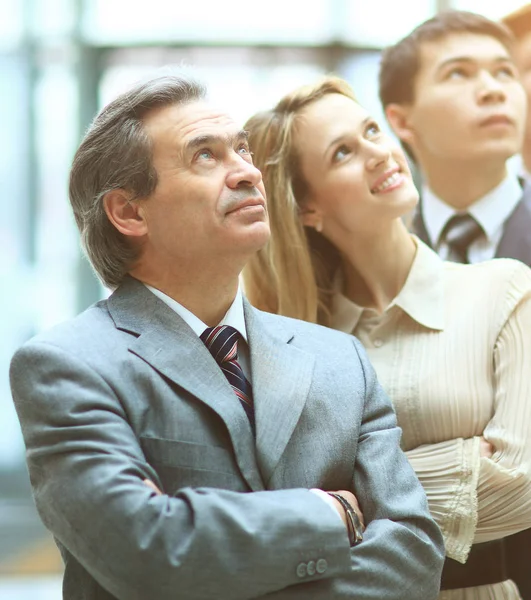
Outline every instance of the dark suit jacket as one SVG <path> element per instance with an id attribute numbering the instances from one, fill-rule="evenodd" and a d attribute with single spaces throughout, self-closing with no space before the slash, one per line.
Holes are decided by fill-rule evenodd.
<path id="1" fill-rule="evenodd" d="M 180 317 L 139 282 L 129 277 L 110 298 L 97 304 L 73 320 L 28 342 L 13 358 L 11 373 L 12 389 L 27 448 L 27 458 L 37 509 L 57 539 L 65 562 L 64 598 L 71 600 L 195 600 L 206 599 L 333 600 L 359 599 L 430 600 L 437 596 L 444 552 L 440 532 L 429 514 L 425 494 L 399 445 L 400 432 L 392 409 L 358 340 L 334 330 L 257 311 L 245 302 L 245 318 L 249 342 L 256 423 L 256 439 L 243 408 L 206 347 Z M 344 524 L 322 499 L 307 490 L 311 488 L 355 490 L 368 525 L 362 544 L 350 549 Z M 157 496 L 142 481 L 152 479 L 166 494 Z"/>
<path id="2" fill-rule="evenodd" d="M 528 183 L 524 185 L 524 190 L 522 198 L 514 210 L 505 222 L 503 235 L 496 252 L 496 258 L 513 258 L 531 266 L 531 184 Z M 431 247 L 433 247 L 432 242 L 429 238 L 424 221 L 422 211 L 422 201 L 421 201 L 412 221 L 412 232 L 416 234 L 419 238 Z"/>

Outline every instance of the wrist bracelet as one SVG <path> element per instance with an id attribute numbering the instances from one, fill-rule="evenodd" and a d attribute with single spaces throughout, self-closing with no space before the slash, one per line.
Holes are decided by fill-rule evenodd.
<path id="1" fill-rule="evenodd" d="M 344 509 L 347 519 L 347 529 L 349 538 L 350 546 L 354 546 L 360 543 L 363 539 L 362 526 L 359 518 L 356 512 L 350 503 L 341 495 L 333 492 L 326 492 L 339 502 Z"/>

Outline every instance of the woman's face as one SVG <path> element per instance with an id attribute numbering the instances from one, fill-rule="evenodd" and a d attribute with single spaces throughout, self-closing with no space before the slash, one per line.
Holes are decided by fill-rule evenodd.
<path id="1" fill-rule="evenodd" d="M 345 233 L 375 231 L 392 220 L 403 216 L 413 209 L 419 199 L 405 157 L 399 146 L 379 129 L 378 125 L 362 107 L 350 98 L 339 94 L 328 94 L 305 108 L 296 126 L 295 139 L 296 149 L 300 158 L 302 174 L 308 185 L 309 193 L 303 204 L 303 223 L 311 227 L 322 226 L 323 235 L 336 244 Z"/>

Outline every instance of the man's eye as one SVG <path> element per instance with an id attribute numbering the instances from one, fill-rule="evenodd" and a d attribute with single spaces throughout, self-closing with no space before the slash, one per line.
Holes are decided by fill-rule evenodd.
<path id="1" fill-rule="evenodd" d="M 243 145 L 238 148 L 238 153 L 244 155 L 252 155 L 252 153 L 247 145 Z"/>
<path id="2" fill-rule="evenodd" d="M 466 71 L 462 68 L 461 67 L 457 67 L 452 69 L 447 73 L 446 79 L 461 79 L 466 77 L 467 75 Z"/>
<path id="3" fill-rule="evenodd" d="M 213 154 L 211 150 L 207 149 L 202 149 L 204 150 L 199 151 L 197 155 L 198 158 L 201 159 L 208 159 L 206 160 L 213 158 Z"/>
<path id="4" fill-rule="evenodd" d="M 515 69 L 509 66 L 505 66 L 500 68 L 496 71 L 496 76 L 498 77 L 507 78 L 511 78 L 511 79 L 516 77 Z"/>

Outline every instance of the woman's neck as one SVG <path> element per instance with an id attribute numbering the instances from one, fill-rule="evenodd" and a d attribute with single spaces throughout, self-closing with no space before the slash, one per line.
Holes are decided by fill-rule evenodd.
<path id="1" fill-rule="evenodd" d="M 416 245 L 402 221 L 397 219 L 387 228 L 378 232 L 371 231 L 364 235 L 349 236 L 349 240 L 342 244 L 337 244 L 342 254 L 343 262 L 343 270 L 345 279 L 344 294 L 355 303 L 366 308 L 374 308 L 379 314 L 383 313 L 392 301 L 399 293 L 403 287 L 411 269 L 416 253 Z"/>

